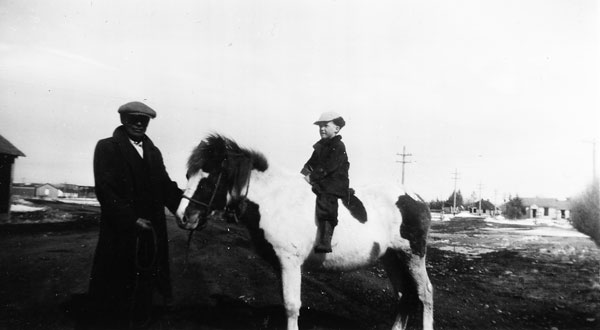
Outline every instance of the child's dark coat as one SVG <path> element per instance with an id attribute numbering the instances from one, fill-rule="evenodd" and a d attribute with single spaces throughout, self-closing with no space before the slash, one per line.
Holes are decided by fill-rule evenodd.
<path id="1" fill-rule="evenodd" d="M 349 181 L 348 173 L 349 169 L 349 164 L 345 146 L 340 135 L 328 139 L 323 139 L 319 141 L 313 146 L 314 150 L 313 154 L 304 166 L 302 174 L 306 175 L 310 173 L 310 180 L 314 191 L 317 195 L 324 194 L 328 194 L 333 195 L 339 198 L 344 198 L 348 197 Z"/>

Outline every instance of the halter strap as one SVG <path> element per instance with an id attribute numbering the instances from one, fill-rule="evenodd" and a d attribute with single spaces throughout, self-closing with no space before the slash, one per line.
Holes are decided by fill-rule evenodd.
<path id="1" fill-rule="evenodd" d="M 182 198 L 189 200 L 189 201 L 194 203 L 197 204 L 207 207 L 209 206 L 209 205 L 205 203 L 192 198 L 185 195 L 182 195 Z"/>
<path id="2" fill-rule="evenodd" d="M 193 203 L 198 204 L 207 208 L 207 213 L 210 212 L 211 207 L 217 192 L 222 176 L 222 172 L 221 172 L 218 177 L 216 185 L 215 183 L 215 188 L 208 204 L 205 203 L 197 200 L 185 195 L 182 195 L 182 198 L 186 199 Z"/>

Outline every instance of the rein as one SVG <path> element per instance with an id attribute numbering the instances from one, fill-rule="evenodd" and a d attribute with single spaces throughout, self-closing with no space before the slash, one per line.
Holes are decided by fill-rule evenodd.
<path id="1" fill-rule="evenodd" d="M 221 172 L 218 177 L 217 181 L 215 185 L 215 188 L 211 197 L 208 204 L 205 203 L 192 198 L 182 194 L 182 198 L 186 199 L 193 203 L 198 204 L 205 207 L 207 209 L 207 213 L 211 212 L 212 205 L 218 189 L 222 176 L 222 172 Z"/>
<path id="2" fill-rule="evenodd" d="M 192 198 L 184 195 L 181 196 L 183 197 L 181 198 L 186 199 L 193 203 L 198 204 L 207 208 L 211 205 L 205 203 Z"/>

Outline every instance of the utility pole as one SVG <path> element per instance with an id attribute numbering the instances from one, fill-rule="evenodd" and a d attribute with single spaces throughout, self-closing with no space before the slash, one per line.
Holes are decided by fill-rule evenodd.
<path id="1" fill-rule="evenodd" d="M 455 216 L 456 214 L 456 195 L 457 181 L 459 177 L 458 176 L 459 173 L 458 172 L 456 168 L 455 171 L 453 174 L 454 183 L 453 202 L 453 209 L 452 211 Z"/>
<path id="2" fill-rule="evenodd" d="M 480 216 L 481 214 L 481 212 L 482 208 L 481 210 L 482 198 L 482 194 L 481 194 L 483 186 L 481 182 L 480 182 L 478 186 L 479 188 L 479 201 L 478 212 Z"/>
<path id="3" fill-rule="evenodd" d="M 402 163 L 402 175 L 401 182 L 404 187 L 405 177 L 405 164 L 410 163 L 411 163 L 410 161 L 406 161 L 406 157 L 408 156 L 412 156 L 412 154 L 407 154 L 406 152 L 406 148 L 407 147 L 403 146 L 403 150 L 402 154 L 398 154 L 397 152 L 397 155 L 402 156 L 402 160 L 396 162 Z"/>
<path id="4" fill-rule="evenodd" d="M 496 217 L 498 208 L 497 203 L 497 191 L 495 188 L 494 193 L 494 212 L 493 216 Z"/>

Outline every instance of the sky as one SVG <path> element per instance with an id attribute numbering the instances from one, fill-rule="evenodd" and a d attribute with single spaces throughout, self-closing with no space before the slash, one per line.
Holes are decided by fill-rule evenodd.
<path id="1" fill-rule="evenodd" d="M 351 164 L 350 181 L 360 197 L 360 187 L 376 181 L 402 185 L 402 148 L 406 147 L 405 186 L 427 200 L 446 199 L 456 187 L 466 199 L 472 196 L 499 202 L 511 196 L 563 198 L 578 195 L 594 175 L 593 141 L 600 143 L 600 36 L 598 3 L 592 0 L 327 1 L 229 0 L 201 1 L 35 1 L 0 0 L 0 133 L 27 155 L 16 160 L 13 175 L 14 182 L 94 184 L 92 165 L 95 142 L 110 135 L 119 124 L 118 106 L 133 100 L 144 102 L 159 113 L 146 132 L 162 152 L 170 177 L 184 187 L 187 158 L 194 147 L 209 133 L 216 132 L 229 136 L 242 145 L 263 152 L 272 165 L 298 172 L 312 152 L 312 146 L 319 138 L 317 127 L 312 124 L 323 111 L 337 111 L 348 123 L 341 131 Z"/>

